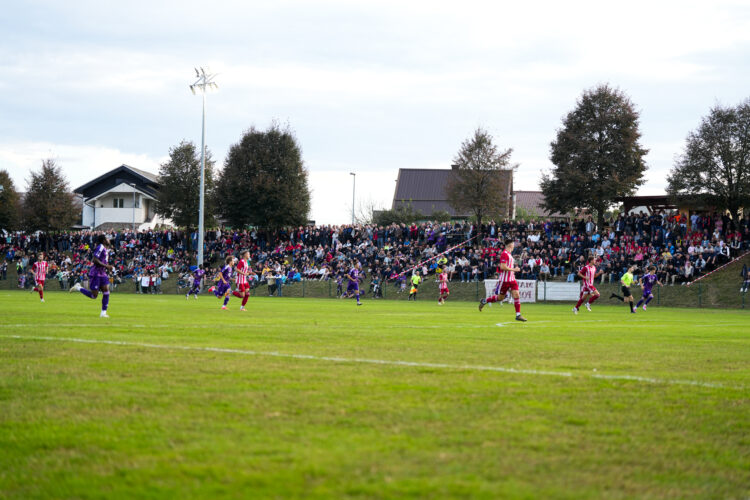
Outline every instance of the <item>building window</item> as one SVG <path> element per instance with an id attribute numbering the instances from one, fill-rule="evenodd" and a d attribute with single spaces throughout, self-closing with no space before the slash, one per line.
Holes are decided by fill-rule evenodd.
<path id="1" fill-rule="evenodd" d="M 140 196 L 136 196 L 135 199 L 135 208 L 139 209 L 140 207 Z"/>
<path id="2" fill-rule="evenodd" d="M 113 208 L 124 208 L 124 199 L 122 198 L 114 198 L 113 201 Z"/>

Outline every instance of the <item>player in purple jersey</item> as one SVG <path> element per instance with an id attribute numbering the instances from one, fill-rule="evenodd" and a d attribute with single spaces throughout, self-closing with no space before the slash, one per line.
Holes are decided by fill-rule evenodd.
<path id="1" fill-rule="evenodd" d="M 636 308 L 642 305 L 644 312 L 647 308 L 647 305 L 653 298 L 652 290 L 654 285 L 663 286 L 656 275 L 656 267 L 652 265 L 648 269 L 649 272 L 642 277 L 640 283 L 643 290 L 643 295 L 637 304 Z"/>
<path id="2" fill-rule="evenodd" d="M 358 261 L 353 264 L 346 277 L 348 279 L 347 292 L 346 294 L 347 298 L 356 297 L 358 307 L 361 305 L 360 298 L 360 293 L 359 282 L 361 277 L 361 265 Z"/>
<path id="3" fill-rule="evenodd" d="M 110 245 L 106 235 L 99 235 L 92 259 L 93 265 L 89 272 L 89 286 L 90 290 L 82 287 L 80 283 L 76 283 L 70 290 L 70 292 L 79 292 L 92 299 L 96 299 L 101 288 L 102 293 L 101 312 L 99 317 L 109 318 L 107 312 L 109 300 L 109 279 L 107 271 L 113 271 L 113 266 L 108 264 L 108 253 L 107 249 Z"/>
<path id="4" fill-rule="evenodd" d="M 234 264 L 234 257 L 230 255 L 225 258 L 225 265 L 219 274 L 217 284 L 207 290 L 214 293 L 217 298 L 221 298 L 224 297 L 224 301 L 221 309 L 226 311 L 229 300 L 231 291 L 231 282 L 232 268 Z"/>
<path id="5" fill-rule="evenodd" d="M 202 280 L 205 274 L 204 265 L 200 264 L 197 269 L 193 273 L 193 277 L 194 279 L 193 284 L 190 290 L 186 295 L 186 299 L 188 299 L 190 295 L 194 295 L 196 300 L 198 299 L 198 293 L 200 292 Z"/>

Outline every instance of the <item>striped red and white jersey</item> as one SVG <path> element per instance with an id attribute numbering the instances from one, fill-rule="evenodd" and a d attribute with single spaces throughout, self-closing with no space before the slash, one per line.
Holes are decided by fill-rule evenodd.
<path id="1" fill-rule="evenodd" d="M 439 274 L 439 286 L 442 290 L 442 288 L 447 288 L 448 286 L 448 276 L 446 272 L 443 272 Z"/>
<path id="2" fill-rule="evenodd" d="M 583 279 L 582 284 L 584 288 L 589 289 L 594 288 L 594 280 L 596 273 L 596 267 L 592 265 L 588 264 L 581 269 L 581 274 L 583 275 Z"/>
<path id="3" fill-rule="evenodd" d="M 45 261 L 37 261 L 32 267 L 35 277 L 35 281 L 45 281 L 48 267 L 48 263 Z"/>
<path id="4" fill-rule="evenodd" d="M 501 270 L 499 274 L 499 283 L 511 283 L 516 281 L 515 277 L 515 273 L 512 271 L 505 271 Z M 500 257 L 499 263 L 504 264 L 509 268 L 514 268 L 515 264 L 513 259 L 511 255 L 508 251 L 504 250 Z"/>
<path id="5" fill-rule="evenodd" d="M 249 268 L 247 261 L 241 258 L 236 265 L 236 285 L 242 285 L 247 284 L 247 276 Z"/>

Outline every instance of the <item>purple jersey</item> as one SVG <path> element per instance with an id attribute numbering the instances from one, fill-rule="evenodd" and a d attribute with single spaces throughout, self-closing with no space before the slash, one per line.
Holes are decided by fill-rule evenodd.
<path id="1" fill-rule="evenodd" d="M 653 274 L 647 274 L 642 277 L 643 290 L 644 294 L 650 294 L 653 287 L 658 280 L 657 276 Z"/>
<path id="2" fill-rule="evenodd" d="M 103 244 L 99 244 L 94 251 L 93 256 L 97 259 L 104 264 L 108 264 L 108 253 L 106 248 Z M 107 268 L 96 264 L 94 264 L 91 268 L 89 272 L 89 277 L 107 278 Z"/>
<path id="3" fill-rule="evenodd" d="M 224 280 L 228 283 L 230 282 L 232 271 L 232 269 L 230 265 L 226 265 L 222 268 L 221 272 L 221 276 L 222 274 Z"/>
<path id="4" fill-rule="evenodd" d="M 194 282 L 199 284 L 201 280 L 204 275 L 205 275 L 205 271 L 202 269 L 197 269 L 193 272 Z"/>
<path id="5" fill-rule="evenodd" d="M 347 276 L 348 280 L 348 284 L 347 289 L 350 290 L 359 290 L 359 277 L 360 271 L 356 268 L 352 268 L 349 272 Z"/>
<path id="6" fill-rule="evenodd" d="M 358 283 L 359 279 L 360 272 L 357 268 L 353 268 L 349 271 L 348 276 L 348 278 L 350 282 L 354 282 Z"/>

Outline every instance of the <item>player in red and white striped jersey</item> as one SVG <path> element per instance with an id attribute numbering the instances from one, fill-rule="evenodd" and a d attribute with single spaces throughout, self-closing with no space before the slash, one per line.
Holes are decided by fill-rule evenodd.
<path id="1" fill-rule="evenodd" d="M 40 298 L 41 302 L 44 302 L 44 286 L 47 272 L 48 268 L 48 264 L 45 258 L 44 252 L 40 252 L 38 255 L 38 260 L 34 263 L 32 267 L 32 271 L 35 277 L 35 286 L 32 290 L 39 293 Z"/>
<path id="2" fill-rule="evenodd" d="M 479 311 L 481 311 L 487 303 L 492 303 L 504 300 L 509 290 L 513 298 L 517 321 L 528 321 L 520 314 L 520 299 L 519 288 L 515 278 L 515 272 L 520 272 L 520 268 L 516 267 L 512 254 L 514 243 L 514 239 L 505 239 L 505 248 L 501 255 L 499 264 L 500 270 L 498 282 L 492 296 L 481 300 L 479 306 Z"/>
<path id="3" fill-rule="evenodd" d="M 597 272 L 596 265 L 596 256 L 589 256 L 587 263 L 578 273 L 578 275 L 582 281 L 580 296 L 578 301 L 573 309 L 574 314 L 577 314 L 581 304 L 585 302 L 586 307 L 590 312 L 591 308 L 590 305 L 598 299 L 600 294 L 594 285 L 595 278 L 601 275 L 602 271 Z"/>
<path id="4" fill-rule="evenodd" d="M 445 269 L 443 268 L 438 276 L 439 288 L 439 293 L 438 304 L 440 305 L 444 304 L 445 300 L 448 296 L 450 294 L 448 286 L 448 275 Z"/>
<path id="5" fill-rule="evenodd" d="M 232 292 L 234 296 L 242 299 L 240 310 L 245 311 L 245 306 L 249 298 L 250 284 L 249 286 L 248 277 L 252 274 L 248 261 L 250 254 L 248 250 L 242 252 L 235 268 L 236 270 L 236 290 Z"/>

